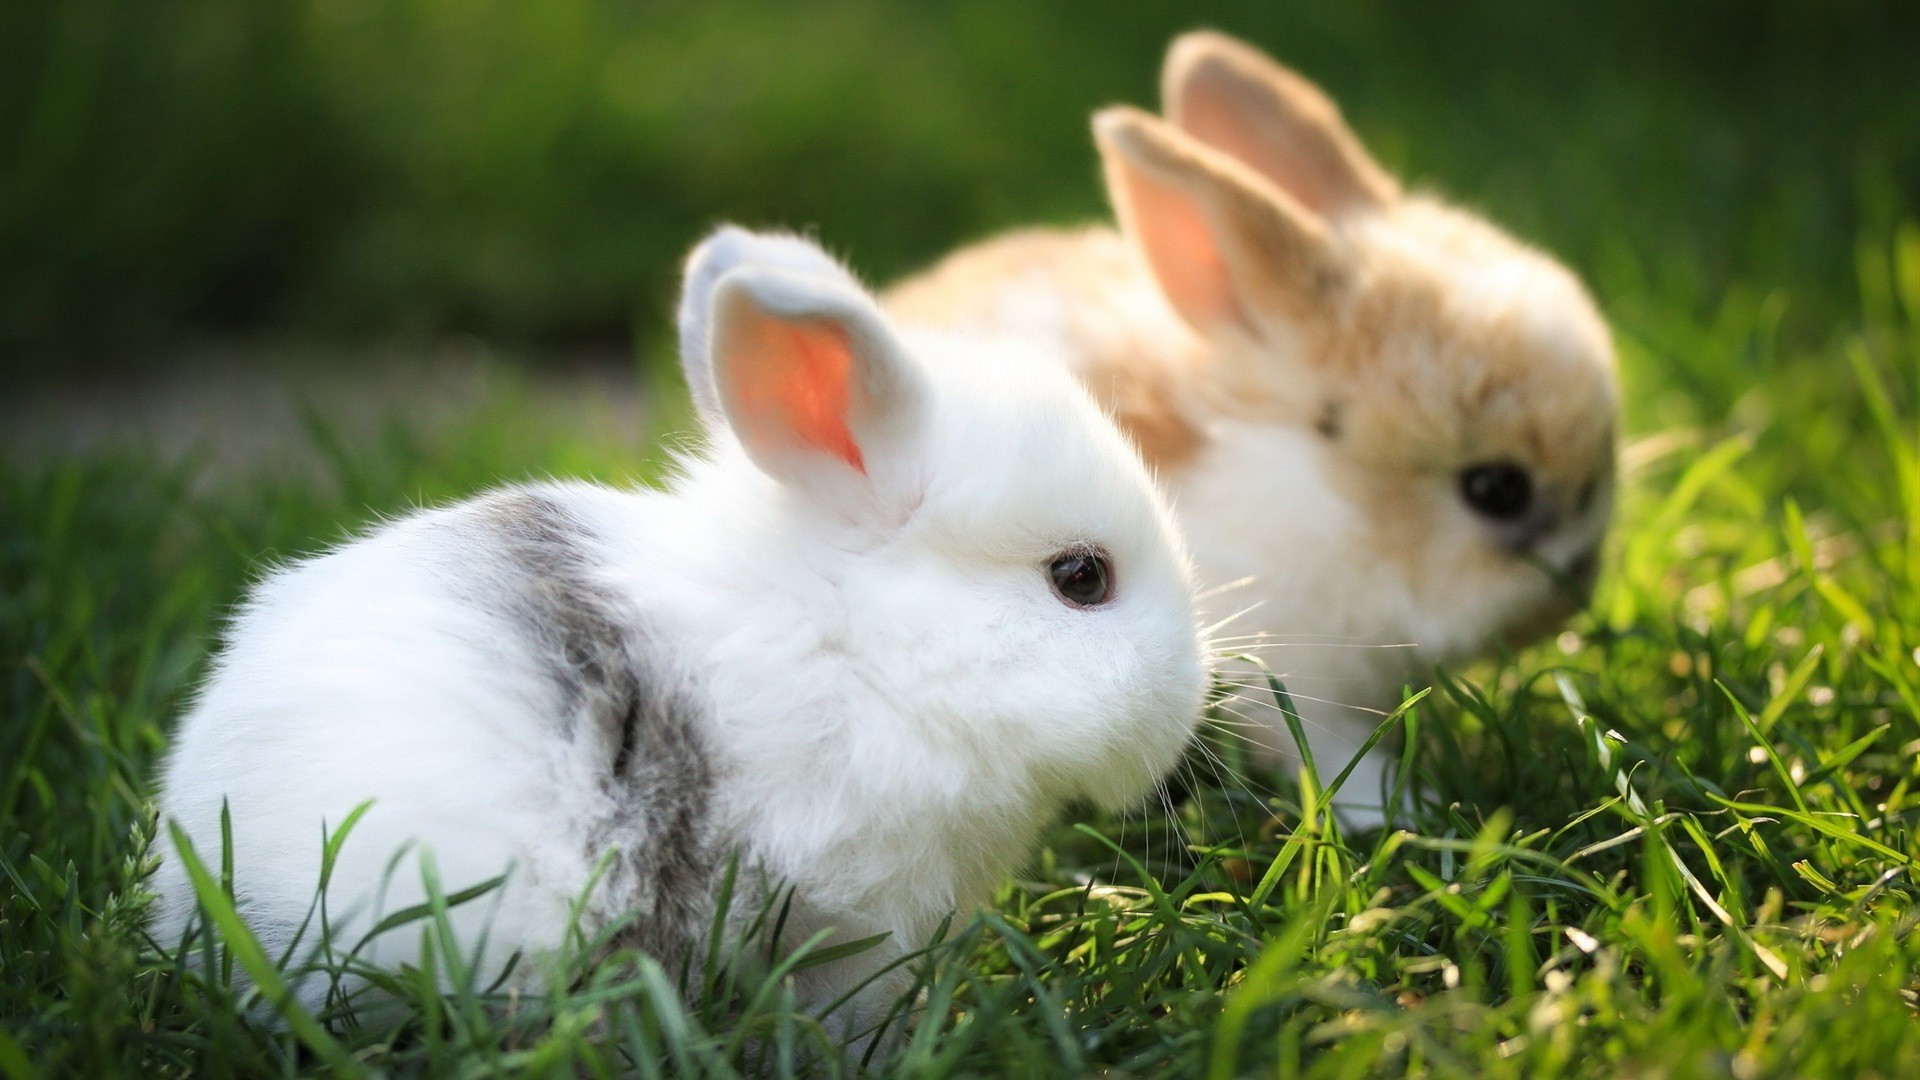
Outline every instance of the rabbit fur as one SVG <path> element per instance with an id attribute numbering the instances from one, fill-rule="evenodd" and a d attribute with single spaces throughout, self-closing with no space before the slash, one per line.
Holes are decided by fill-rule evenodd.
<path id="1" fill-rule="evenodd" d="M 446 893 L 506 874 L 503 888 L 450 914 L 463 944 L 484 942 L 479 971 L 560 947 L 576 903 L 586 935 L 631 915 L 619 939 L 673 964 L 707 934 L 717 879 L 736 852 L 743 872 L 735 912 L 755 910 L 745 882 L 795 889 L 786 942 L 832 927 L 838 940 L 889 933 L 880 949 L 802 973 L 806 998 L 828 1001 L 888 959 L 924 944 L 944 914 L 980 903 L 1029 853 L 1043 824 L 1073 799 L 1121 807 L 1145 794 L 1178 759 L 1199 717 L 1206 677 L 1183 544 L 1136 453 L 1056 361 L 1029 355 L 1031 345 L 895 327 L 850 274 L 811 242 L 725 227 L 690 256 L 680 319 L 683 361 L 709 440 L 662 492 L 563 482 L 524 485 L 401 517 L 337 548 L 270 573 L 243 604 L 165 762 L 159 807 L 217 867 L 222 806 L 230 808 L 236 906 L 270 953 L 289 949 L 317 889 L 321 831 L 373 800 L 342 849 L 327 894 L 337 938 L 350 942 L 385 913 L 422 901 L 427 856 Z M 1054 594 L 1048 560 L 1079 549 L 1111 558 L 1112 599 L 1081 609 Z M 179 941 L 196 907 L 179 855 L 169 851 L 157 876 L 159 940 Z M 379 965 L 420 961 L 418 927 L 376 938 L 364 957 Z M 880 981 L 862 1002 L 900 985 Z"/>
<path id="2" fill-rule="evenodd" d="M 1175 40 L 1162 73 L 1165 119 L 1123 106 L 1100 111 L 1092 123 L 1119 229 L 1023 230 L 961 250 L 883 296 L 893 314 L 970 333 L 1016 333 L 1063 357 L 1125 429 L 1170 491 L 1223 644 L 1256 651 L 1290 688 L 1324 779 L 1340 770 L 1407 687 L 1428 680 L 1434 668 L 1537 640 L 1586 603 L 1613 504 L 1617 388 L 1610 332 L 1583 285 L 1560 264 L 1475 215 L 1427 195 L 1409 194 L 1373 160 L 1322 90 L 1242 42 L 1204 30 Z M 1256 740 L 1273 760 L 1294 759 L 1293 742 L 1260 673 L 1242 666 L 1229 677 L 1247 687 L 1232 707 L 1258 722 Z M 1385 748 L 1360 762 L 1337 802 L 1358 825 L 1384 821 L 1389 792 Z M 1467 471 L 1484 465 L 1524 471 L 1531 499 L 1494 517 L 1466 502 Z"/>

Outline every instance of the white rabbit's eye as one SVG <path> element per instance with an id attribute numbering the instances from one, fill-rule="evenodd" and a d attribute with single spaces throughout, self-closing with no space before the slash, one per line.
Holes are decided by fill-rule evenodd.
<path id="1" fill-rule="evenodd" d="M 1460 475 L 1461 498 L 1475 511 L 1487 517 L 1502 520 L 1519 517 L 1527 511 L 1532 501 L 1532 482 L 1527 470 L 1517 465 L 1502 462 L 1478 465 L 1467 468 Z"/>
<path id="2" fill-rule="evenodd" d="M 1054 590 L 1061 599 L 1074 606 L 1093 607 L 1106 603 L 1111 597 L 1111 569 L 1108 557 L 1102 552 L 1090 549 L 1077 549 L 1060 554 L 1050 563 L 1049 574 Z"/>

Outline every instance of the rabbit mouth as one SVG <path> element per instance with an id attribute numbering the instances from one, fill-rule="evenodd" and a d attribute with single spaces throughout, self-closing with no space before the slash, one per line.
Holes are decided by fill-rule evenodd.
<path id="1" fill-rule="evenodd" d="M 1577 554 L 1562 567 L 1537 555 L 1528 556 L 1528 560 L 1547 577 L 1547 591 L 1537 602 L 1517 614 L 1500 629 L 1499 636 L 1506 646 L 1513 649 L 1522 648 L 1550 634 L 1568 619 L 1588 607 L 1592 600 L 1600 569 L 1599 548 L 1595 545 Z"/>
<path id="2" fill-rule="evenodd" d="M 1581 549 L 1562 564 L 1550 556 L 1531 548 L 1518 552 L 1520 559 L 1530 564 L 1547 578 L 1549 592 L 1549 605 L 1569 605 L 1572 610 L 1582 609 L 1591 601 L 1598 578 L 1600 566 L 1600 548 L 1597 542 Z"/>

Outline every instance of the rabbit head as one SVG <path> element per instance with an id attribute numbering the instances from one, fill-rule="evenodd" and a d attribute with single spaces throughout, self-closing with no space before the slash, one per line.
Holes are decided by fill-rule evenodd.
<path id="1" fill-rule="evenodd" d="M 1321 483 L 1349 520 L 1342 562 L 1367 580 L 1352 590 L 1394 610 L 1377 632 L 1412 638 L 1424 663 L 1465 659 L 1497 637 L 1518 645 L 1539 636 L 1585 602 L 1611 507 L 1617 396 L 1610 332 L 1584 288 L 1566 268 L 1479 218 L 1429 197 L 1408 195 L 1367 153 L 1330 100 L 1313 85 L 1240 42 L 1198 32 L 1175 41 L 1164 72 L 1165 120 L 1124 106 L 1101 111 L 1093 122 L 1111 197 L 1123 226 L 1173 309 L 1202 341 L 1194 384 L 1210 415 L 1298 431 L 1311 441 Z M 1242 461 L 1243 497 L 1261 499 L 1259 461 Z M 1284 561 L 1263 573 L 1285 575 Z"/>
<path id="2" fill-rule="evenodd" d="M 1176 529 L 1134 451 L 1059 364 L 1037 362 L 1012 344 L 896 329 L 850 273 L 807 241 L 728 228 L 706 241 L 690 259 L 681 318 L 685 372 L 713 440 L 716 482 L 755 486 L 734 500 L 778 546 L 747 571 L 784 577 L 767 588 L 790 595 L 850 678 L 864 684 L 909 727 L 879 739 L 901 756 L 854 765 L 936 786 L 960 775 L 1004 781 L 1004 797 L 1050 806 L 1080 796 L 1115 805 L 1135 799 L 1175 763 L 1198 716 L 1205 678 L 1184 551 Z M 758 752 L 797 761 L 778 733 Z"/>

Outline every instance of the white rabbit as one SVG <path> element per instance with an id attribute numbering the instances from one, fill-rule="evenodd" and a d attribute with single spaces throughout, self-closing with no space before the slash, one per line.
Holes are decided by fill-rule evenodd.
<path id="1" fill-rule="evenodd" d="M 1136 453 L 1060 366 L 976 340 L 896 330 L 847 271 L 807 241 L 725 228 L 690 256 L 680 320 L 684 365 L 712 443 L 663 493 L 559 482 L 512 488 L 406 517 L 264 580 L 239 614 L 165 765 L 160 808 L 217 865 L 222 801 L 230 805 L 237 907 L 270 950 L 286 949 L 316 890 L 321 830 L 375 800 L 345 844 L 327 895 L 348 942 L 372 923 L 387 861 L 407 844 L 431 853 L 447 892 L 508 872 L 500 893 L 452 912 L 465 943 L 487 939 L 484 966 L 558 946 L 597 859 L 618 852 L 583 911 L 586 932 L 636 912 L 624 939 L 673 964 L 710 926 L 716 880 L 736 850 L 754 880 L 797 889 L 784 941 L 832 926 L 841 940 L 889 932 L 879 950 L 807 972 L 802 989 L 817 1004 L 928 937 L 945 913 L 977 904 L 1029 854 L 1045 821 L 1071 799 L 1126 805 L 1176 763 L 1198 719 L 1206 678 L 1183 546 Z M 158 875 L 157 937 L 177 940 L 196 905 L 177 854 Z M 384 891 L 389 913 L 425 896 L 411 855 Z M 376 941 L 375 963 L 418 961 L 418 927 Z"/>
<path id="2" fill-rule="evenodd" d="M 1564 267 L 1472 214 L 1402 190 L 1371 158 L 1320 89 L 1240 42 L 1205 31 L 1175 40 L 1162 85 L 1169 122 L 1123 106 L 1097 114 L 1093 127 L 1121 228 L 1020 231 L 959 252 L 885 296 L 894 314 L 971 333 L 1019 333 L 1063 358 L 1125 428 L 1171 493 L 1214 618 L 1226 619 L 1222 640 L 1261 650 L 1292 691 L 1324 780 L 1343 766 L 1407 685 L 1426 681 L 1434 667 L 1537 639 L 1586 602 L 1611 509 L 1617 397 L 1610 333 L 1585 290 Z M 1358 766 L 1338 802 L 1361 825 L 1383 820 L 1387 752 L 1378 749 Z M 1282 758 L 1294 748 L 1270 695 L 1254 695 L 1266 747 Z"/>

